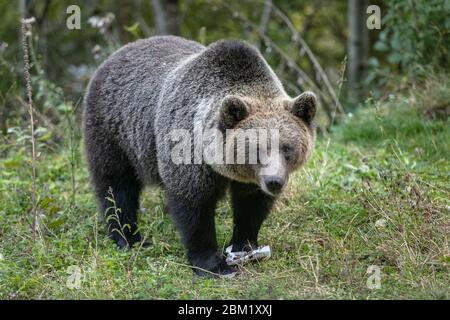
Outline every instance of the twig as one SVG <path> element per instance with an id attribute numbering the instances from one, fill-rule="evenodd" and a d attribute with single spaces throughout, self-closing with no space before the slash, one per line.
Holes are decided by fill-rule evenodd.
<path id="1" fill-rule="evenodd" d="M 303 23 L 302 22 L 301 33 L 303 34 L 309 31 L 310 27 L 312 26 L 315 15 L 322 5 L 322 1 L 321 0 L 317 0 L 312 3 L 312 8 L 311 13 L 306 13 L 305 16 Z"/>
<path id="2" fill-rule="evenodd" d="M 265 34 L 267 29 L 267 27 L 270 21 L 271 12 L 272 8 L 272 0 L 265 0 L 264 3 L 264 7 L 262 12 L 261 19 L 260 23 L 259 28 L 260 33 Z"/>
<path id="3" fill-rule="evenodd" d="M 286 63 L 288 67 L 296 72 L 301 80 L 308 84 L 312 90 L 316 91 L 321 98 L 330 105 L 335 104 L 339 110 L 342 110 L 342 106 L 338 100 L 331 85 L 327 86 L 325 79 L 329 80 L 321 67 L 320 68 L 321 72 L 317 70 L 329 92 L 329 96 L 321 89 L 317 85 L 297 64 L 292 58 L 277 45 L 272 40 L 269 36 L 261 32 L 260 27 L 254 24 L 242 15 L 230 5 L 225 2 L 220 2 L 224 7 L 229 10 L 234 17 L 242 21 L 243 24 L 251 29 L 265 42 L 266 46 L 273 48 Z M 327 107 L 326 112 L 327 116 L 331 119 L 332 109 Z M 272 3 L 272 8 L 276 8 Z M 316 66 L 313 61 L 313 65 Z M 301 86 L 301 83 L 297 84 Z M 316 62 L 318 64 L 317 59 Z"/>
<path id="4" fill-rule="evenodd" d="M 262 33 L 260 28 L 251 22 L 237 11 L 233 7 L 228 4 L 224 2 L 223 6 L 229 10 L 235 18 L 237 18 L 243 22 L 247 26 L 255 32 L 256 32 L 259 37 L 266 43 L 266 46 L 273 48 L 280 56 L 286 63 L 288 67 L 289 67 L 299 74 L 300 78 L 311 86 L 315 89 L 320 90 L 311 78 L 300 68 L 298 66 L 293 59 L 290 58 L 288 54 L 287 54 L 266 35 L 267 34 Z"/>
<path id="5" fill-rule="evenodd" d="M 28 110 L 30 118 L 31 134 L 32 156 L 32 187 L 31 196 L 32 200 L 33 228 L 33 241 L 36 241 L 37 221 L 36 198 L 36 145 L 35 141 L 34 120 L 31 79 L 30 70 L 30 63 L 28 45 L 27 38 L 31 33 L 31 24 L 35 21 L 34 17 L 29 19 L 21 19 L 22 42 L 24 65 L 24 75 L 26 86 L 26 91 L 28 106 Z"/>
<path id="6" fill-rule="evenodd" d="M 39 110 L 34 108 L 33 111 L 35 118 L 36 116 L 36 121 L 40 121 L 44 123 L 56 136 L 57 139 L 61 139 L 65 136 L 62 130 L 52 122 L 52 120 L 44 114 L 39 111 Z M 28 102 L 24 100 L 20 97 L 16 97 L 17 101 L 21 104 L 26 107 L 28 107 Z"/>
<path id="7" fill-rule="evenodd" d="M 139 0 L 137 5 L 138 9 L 137 11 L 136 9 L 136 19 L 139 24 L 140 27 L 145 36 L 148 37 L 152 35 L 152 31 L 150 27 L 149 27 L 142 14 L 143 10 L 143 7 L 142 0 Z"/>
<path id="8" fill-rule="evenodd" d="M 325 72 L 308 45 L 305 40 L 301 37 L 300 33 L 296 30 L 294 26 L 290 20 L 280 9 L 273 5 L 273 11 L 283 20 L 290 30 L 292 32 L 294 41 L 298 41 L 298 42 L 302 47 L 318 72 L 326 87 L 333 99 L 336 105 L 340 112 L 345 113 L 334 90 Z"/>
<path id="9" fill-rule="evenodd" d="M 337 97 L 340 98 L 341 90 L 342 90 L 342 86 L 345 81 L 345 77 L 347 62 L 347 57 L 346 55 L 341 65 L 341 76 L 338 83 L 338 88 Z M 331 120 L 330 127 L 333 126 L 335 118 L 336 116 L 337 106 L 336 104 L 332 114 L 332 118 Z"/>

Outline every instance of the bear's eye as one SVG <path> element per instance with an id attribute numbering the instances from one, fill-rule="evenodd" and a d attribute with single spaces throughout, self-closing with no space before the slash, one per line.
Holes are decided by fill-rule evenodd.
<path id="1" fill-rule="evenodd" d="M 294 151 L 293 147 L 287 144 L 283 144 L 281 147 L 281 150 L 284 156 L 287 161 L 291 160 L 291 159 L 293 155 L 293 151 Z"/>

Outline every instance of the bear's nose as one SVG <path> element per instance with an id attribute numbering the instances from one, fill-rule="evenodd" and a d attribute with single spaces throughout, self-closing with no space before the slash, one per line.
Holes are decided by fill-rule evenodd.
<path id="1" fill-rule="evenodd" d="M 269 192 L 276 195 L 276 194 L 280 193 L 284 185 L 284 179 L 278 176 L 267 176 L 264 181 Z"/>

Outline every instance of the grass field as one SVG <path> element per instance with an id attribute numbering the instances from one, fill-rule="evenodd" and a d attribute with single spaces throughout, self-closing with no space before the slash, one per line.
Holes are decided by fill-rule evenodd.
<path id="1" fill-rule="evenodd" d="M 450 130 L 447 120 L 450 100 L 448 82 L 441 81 L 416 89 L 416 93 L 394 94 L 384 101 L 369 101 L 354 114 L 350 115 L 327 136 L 319 137 L 313 157 L 306 167 L 292 178 L 290 187 L 262 228 L 259 243 L 271 245 L 273 256 L 269 261 L 247 265 L 240 276 L 231 280 L 195 278 L 185 259 L 178 235 L 165 209 L 164 196 L 159 190 L 148 190 L 142 201 L 141 229 L 152 247 L 119 252 L 106 237 L 104 227 L 99 217 L 83 158 L 80 154 L 81 143 L 52 143 L 45 131 L 39 133 L 38 185 L 38 207 L 40 218 L 40 232 L 34 242 L 31 226 L 29 143 L 25 131 L 13 129 L 1 142 L 0 173 L 0 299 L 178 299 L 310 299 L 314 298 L 351 299 L 450 299 L 449 251 L 450 213 L 449 188 Z M 217 209 L 217 231 L 220 244 L 225 247 L 231 236 L 232 222 L 229 205 L 224 201 Z M 377 288 L 376 273 L 368 273 L 367 269 L 380 271 L 380 282 Z"/>

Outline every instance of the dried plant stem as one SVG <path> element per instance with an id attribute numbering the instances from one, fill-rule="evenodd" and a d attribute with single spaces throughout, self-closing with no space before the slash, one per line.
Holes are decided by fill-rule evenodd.
<path id="1" fill-rule="evenodd" d="M 310 48 L 300 34 L 296 29 L 293 24 L 287 16 L 280 9 L 275 6 L 273 6 L 274 11 L 284 22 L 287 25 L 293 36 L 294 41 L 299 43 L 313 64 L 316 70 L 319 74 L 334 102 L 338 110 L 342 113 L 345 113 L 342 106 L 335 91 L 330 82 L 327 75 Z"/>
<path id="2" fill-rule="evenodd" d="M 32 155 L 32 188 L 31 192 L 32 206 L 33 221 L 32 225 L 33 231 L 33 239 L 35 242 L 37 230 L 37 219 L 36 196 L 36 144 L 35 140 L 34 119 L 33 105 L 32 92 L 31 77 L 30 72 L 30 61 L 27 38 L 31 28 L 32 19 L 22 19 L 21 23 L 22 27 L 22 44 L 24 64 L 24 75 L 26 86 L 26 93 L 27 99 L 28 111 L 30 118 L 31 135 Z"/>
<path id="3" fill-rule="evenodd" d="M 337 96 L 339 102 L 340 95 L 342 90 L 342 86 L 345 81 L 345 77 L 347 64 L 347 56 L 346 55 L 342 63 L 341 64 L 341 68 L 340 73 L 341 75 L 338 83 L 338 87 Z M 336 117 L 336 113 L 338 106 L 336 104 L 332 114 L 332 118 L 331 120 L 330 127 L 333 126 Z M 345 115 L 344 111 L 342 109 L 342 114 L 340 115 Z"/>

